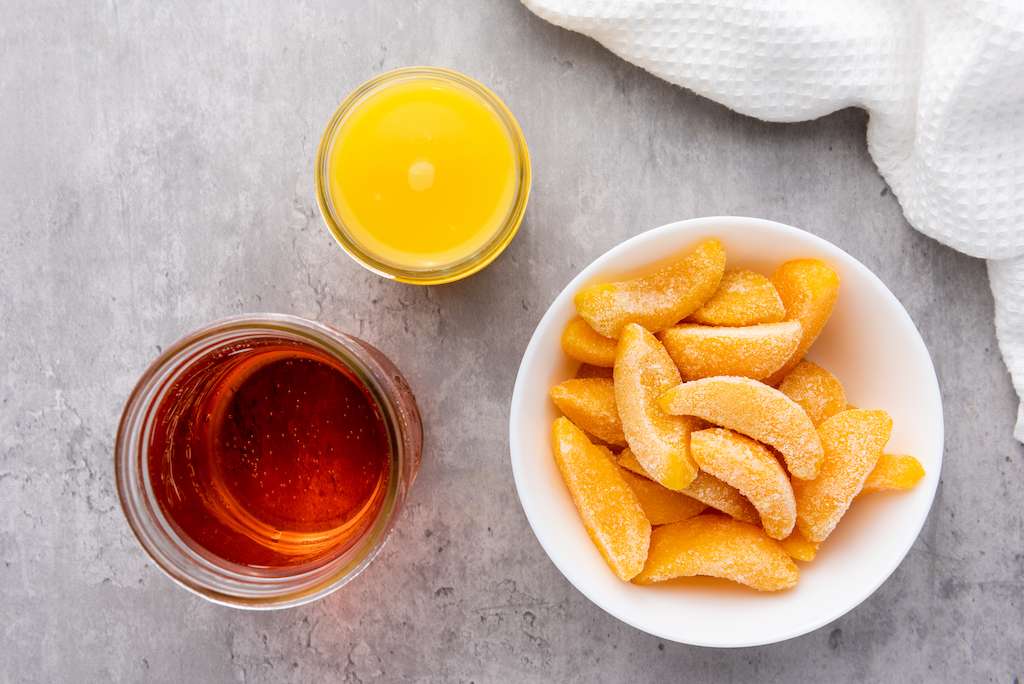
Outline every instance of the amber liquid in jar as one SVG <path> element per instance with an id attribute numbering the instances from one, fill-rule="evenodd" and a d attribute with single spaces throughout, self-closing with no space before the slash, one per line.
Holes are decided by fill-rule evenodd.
<path id="1" fill-rule="evenodd" d="M 352 546 L 371 526 L 383 504 L 390 474 L 391 452 L 387 429 L 376 401 L 352 371 L 332 355 L 312 345 L 268 336 L 220 347 L 195 360 L 171 385 L 157 408 L 149 445 L 149 479 L 164 515 L 195 545 L 236 564 L 270 568 L 294 565 L 340 553 Z"/>

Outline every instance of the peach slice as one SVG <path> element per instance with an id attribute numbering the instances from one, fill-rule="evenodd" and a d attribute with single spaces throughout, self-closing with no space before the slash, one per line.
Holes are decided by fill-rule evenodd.
<path id="1" fill-rule="evenodd" d="M 755 524 L 759 522 L 759 517 L 756 509 L 736 488 L 705 472 L 699 472 L 693 482 L 683 491 L 689 496 L 740 521 Z"/>
<path id="2" fill-rule="evenodd" d="M 639 462 L 651 478 L 670 489 L 678 491 L 688 486 L 697 475 L 697 468 L 689 453 L 689 435 L 696 425 L 694 419 L 666 414 L 657 404 L 657 397 L 681 381 L 679 372 L 665 349 L 652 334 L 636 323 L 625 326 L 619 340 L 615 366 L 613 370 L 615 398 L 626 441 Z"/>
<path id="3" fill-rule="evenodd" d="M 781 453 L 791 475 L 798 478 L 811 479 L 816 478 L 823 456 L 821 441 L 810 419 L 802 408 L 783 393 L 763 383 L 747 378 L 723 376 L 701 379 L 681 384 L 669 390 L 659 398 L 658 403 L 666 413 L 679 416 L 696 416 L 717 425 L 734 430 L 775 448 Z"/>
<path id="4" fill-rule="evenodd" d="M 925 476 L 925 471 L 922 465 L 915 457 L 908 455 L 883 454 L 879 458 L 878 462 L 868 476 L 861 491 L 862 494 L 881 491 L 912 489 Z"/>
<path id="5" fill-rule="evenodd" d="M 627 447 L 620 452 L 617 457 L 617 464 L 625 469 L 636 474 L 650 479 L 650 477 L 636 458 L 632 451 Z"/>
<path id="6" fill-rule="evenodd" d="M 782 466 L 769 450 L 757 442 L 732 431 L 720 428 L 712 428 L 693 432 L 691 436 L 691 454 L 701 469 L 739 490 L 758 511 L 763 528 L 770 537 L 781 540 L 789 536 L 795 525 L 796 505 L 790 480 Z"/>
<path id="7" fill-rule="evenodd" d="M 601 367 L 583 363 L 578 368 L 575 377 L 580 379 L 591 378 L 599 378 L 612 379 L 612 367 Z"/>
<path id="8" fill-rule="evenodd" d="M 795 321 L 740 327 L 716 327 L 687 324 L 672 327 L 659 334 L 660 338 L 685 380 L 724 375 L 748 377 L 759 380 L 769 376 L 787 361 L 801 340 L 801 324 Z"/>
<path id="9" fill-rule="evenodd" d="M 616 349 L 616 341 L 598 334 L 586 321 L 579 317 L 575 317 L 566 327 L 561 338 L 562 350 L 571 358 L 598 367 L 613 367 Z"/>
<path id="10" fill-rule="evenodd" d="M 554 421 L 552 432 L 553 451 L 556 462 L 588 534 L 614 573 L 622 580 L 628 581 L 642 570 L 647 556 L 651 532 L 651 526 L 633 490 L 622 476 L 622 471 L 608 455 L 607 450 L 591 443 L 583 432 L 563 416 Z"/>
<path id="11" fill-rule="evenodd" d="M 706 472 L 699 472 L 691 484 L 680 492 L 700 502 L 727 514 L 740 521 L 751 523 L 759 523 L 759 515 L 752 505 L 738 490 Z M 621 467 L 646 478 L 650 477 L 636 459 L 632 452 L 627 448 L 618 455 L 618 463 Z"/>
<path id="12" fill-rule="evenodd" d="M 700 243 L 682 258 L 647 276 L 611 283 L 595 284 L 584 288 L 575 295 L 574 301 L 578 312 L 596 332 L 606 337 L 617 338 L 628 323 L 636 323 L 655 333 L 677 323 L 706 302 L 719 286 L 724 270 L 726 256 L 724 246 L 714 238 Z"/>
<path id="13" fill-rule="evenodd" d="M 623 469 L 621 473 L 636 495 L 643 510 L 651 525 L 660 525 L 672 523 L 687 519 L 699 514 L 706 508 L 704 504 L 684 494 L 670 490 L 651 480 Z"/>
<path id="14" fill-rule="evenodd" d="M 730 270 L 725 273 L 717 290 L 708 301 L 691 315 L 688 320 L 699 324 L 718 326 L 746 326 L 759 324 L 780 322 L 785 319 L 785 307 L 774 285 L 765 275 L 749 270 Z"/>
<path id="15" fill-rule="evenodd" d="M 690 519 L 657 528 L 652 532 L 650 548 L 645 566 L 633 581 L 642 585 L 682 577 L 704 575 L 728 579 L 761 591 L 776 591 L 791 588 L 798 583 L 799 569 L 777 541 L 771 539 L 758 527 L 716 514 L 701 514 Z"/>
<path id="16" fill-rule="evenodd" d="M 854 409 L 839 413 L 824 421 L 818 428 L 825 453 L 818 478 L 808 482 L 794 481 L 793 485 L 797 507 L 797 527 L 808 541 L 823 542 L 834 529 L 849 507 L 854 498 L 861 490 L 868 476 L 877 463 L 891 432 L 892 420 L 884 411 Z"/>
<path id="17" fill-rule="evenodd" d="M 843 386 L 836 377 L 826 370 L 808 360 L 802 360 L 784 378 L 778 388 L 782 392 L 791 398 L 803 408 L 816 426 L 828 418 L 846 409 L 847 402 Z"/>
<path id="18" fill-rule="evenodd" d="M 586 432 L 606 443 L 617 446 L 624 446 L 626 442 L 616 406 L 615 392 L 612 380 L 601 378 L 577 378 L 561 382 L 550 389 L 550 397 L 559 409 L 575 424 Z"/>
<path id="19" fill-rule="evenodd" d="M 801 342 L 788 361 L 765 382 L 776 386 L 788 372 L 800 361 L 817 338 L 830 316 L 839 291 L 839 275 L 823 261 L 815 259 L 799 259 L 783 263 L 772 276 L 772 280 L 786 308 L 786 320 L 800 321 L 803 329 Z"/>
<path id="20" fill-rule="evenodd" d="M 813 561 L 821 543 L 808 541 L 798 530 L 794 530 L 791 535 L 781 541 L 780 543 L 785 551 L 794 559 L 799 561 L 808 562 Z"/>

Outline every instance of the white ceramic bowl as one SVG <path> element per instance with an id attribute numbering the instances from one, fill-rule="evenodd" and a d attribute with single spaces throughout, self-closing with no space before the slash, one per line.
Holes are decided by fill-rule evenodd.
<path id="1" fill-rule="evenodd" d="M 799 636 L 835 620 L 861 603 L 890 576 L 914 543 L 928 514 L 939 479 L 943 447 L 943 416 L 938 383 L 928 351 L 907 312 L 884 284 L 860 262 L 829 242 L 796 228 L 766 220 L 736 217 L 710 217 L 677 222 L 643 233 L 613 248 L 584 269 L 560 293 L 538 324 L 522 360 L 514 389 L 510 415 L 510 451 L 515 482 L 523 509 L 539 542 L 562 574 L 590 600 L 621 621 L 664 639 L 701 646 L 737 647 L 767 644 Z M 560 333 L 575 313 L 572 297 L 583 285 L 637 274 L 709 236 L 721 239 L 727 247 L 728 268 L 747 267 L 769 274 L 778 264 L 797 257 L 819 257 L 834 266 L 841 278 L 840 293 L 832 318 L 808 355 L 843 381 L 850 404 L 887 410 L 895 423 L 887 452 L 914 454 L 925 466 L 926 478 L 911 492 L 874 494 L 856 502 L 811 564 L 801 564 L 801 580 L 795 589 L 778 593 L 762 593 L 708 578 L 693 578 L 662 586 L 637 586 L 617 580 L 587 536 L 551 455 L 550 428 L 558 413 L 547 396 L 551 385 L 573 376 L 577 364 L 565 357 L 560 348 Z"/>

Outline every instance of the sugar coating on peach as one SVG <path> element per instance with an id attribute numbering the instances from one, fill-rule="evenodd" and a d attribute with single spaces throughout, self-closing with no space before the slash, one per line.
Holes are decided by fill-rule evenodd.
<path id="1" fill-rule="evenodd" d="M 823 368 L 807 360 L 803 360 L 796 365 L 783 379 L 777 388 L 804 408 L 814 424 L 818 425 L 826 419 L 846 409 L 847 402 L 843 386 L 835 376 Z"/>
<path id="2" fill-rule="evenodd" d="M 612 570 L 620 579 L 628 581 L 641 571 L 645 562 L 650 541 L 651 527 L 633 490 L 622 476 L 622 471 L 609 456 L 607 450 L 591 443 L 583 432 L 563 416 L 553 423 L 552 441 L 555 460 L 588 534 Z"/>
<path id="3" fill-rule="evenodd" d="M 790 357 L 800 342 L 802 329 L 798 321 L 785 322 L 739 327 L 722 327 L 686 324 L 672 327 L 659 334 L 660 338 L 685 380 L 724 375 L 748 377 L 759 380 L 767 377 L 780 368 Z"/>
<path id="4" fill-rule="evenodd" d="M 761 591 L 776 591 L 791 588 L 799 581 L 799 569 L 777 541 L 770 538 L 758 527 L 716 514 L 701 514 L 690 519 L 656 528 L 652 533 L 647 561 L 642 571 L 633 581 L 642 585 L 682 577 L 702 575 L 728 579 Z"/>
<path id="5" fill-rule="evenodd" d="M 772 280 L 786 308 L 786 320 L 800 321 L 803 330 L 801 342 L 785 365 L 767 380 L 768 384 L 777 385 L 794 366 L 800 361 L 817 338 L 831 315 L 838 293 L 840 281 L 838 274 L 823 261 L 815 259 L 799 259 L 783 263 L 772 276 Z"/>
<path id="6" fill-rule="evenodd" d="M 824 421 L 818 428 L 825 453 L 818 477 L 810 481 L 792 481 L 797 507 L 797 527 L 806 539 L 816 542 L 824 541 L 834 529 L 862 488 L 868 476 L 877 463 L 890 434 L 892 426 L 891 418 L 884 411 L 855 409 L 839 413 Z"/>
<path id="7" fill-rule="evenodd" d="M 704 504 L 684 494 L 670 490 L 647 478 L 635 474 L 626 469 L 622 469 L 622 475 L 635 493 L 643 510 L 651 525 L 663 525 L 687 519 L 699 514 L 706 508 Z"/>
<path id="8" fill-rule="evenodd" d="M 724 247 L 720 241 L 712 239 L 700 243 L 680 259 L 647 276 L 616 282 L 591 285 L 578 292 L 574 299 L 578 313 L 598 333 L 606 337 L 617 338 L 628 323 L 636 323 L 653 332 L 662 330 L 680 321 L 707 301 L 716 290 L 723 275 L 726 255 Z"/>
<path id="9" fill-rule="evenodd" d="M 906 455 L 882 454 L 877 463 L 868 476 L 860 493 L 896 490 L 910 490 L 925 476 L 925 471 L 921 463 L 914 456 Z"/>
<path id="10" fill-rule="evenodd" d="M 566 327 L 561 338 L 562 350 L 571 358 L 598 367 L 612 367 L 614 363 L 616 350 L 616 340 L 598 334 L 586 321 L 579 317 L 575 317 Z"/>
<path id="11" fill-rule="evenodd" d="M 796 506 L 792 487 L 788 476 L 780 463 L 767 448 L 751 439 L 730 430 L 718 427 L 693 432 L 691 436 L 691 454 L 701 469 L 740 491 L 758 511 L 764 531 L 774 539 L 785 539 L 793 530 L 796 517 Z"/>
<path id="12" fill-rule="evenodd" d="M 630 324 L 625 327 L 619 340 L 615 366 L 613 370 L 615 398 L 626 442 L 648 475 L 667 488 L 678 491 L 688 486 L 697 474 L 697 468 L 689 453 L 689 437 L 697 422 L 690 418 L 665 414 L 656 401 L 660 395 L 681 381 L 679 371 L 660 342 L 653 335 L 638 324 Z"/>
<path id="13" fill-rule="evenodd" d="M 804 479 L 816 478 L 823 456 L 821 441 L 810 419 L 802 408 L 783 393 L 765 384 L 748 378 L 724 376 L 701 379 L 681 384 L 667 391 L 657 402 L 666 413 L 684 416 L 696 416 L 719 426 L 734 430 L 775 448 L 781 453 L 791 476 Z"/>
<path id="14" fill-rule="evenodd" d="M 794 560 L 805 562 L 810 562 L 815 558 L 821 543 L 808 541 L 798 530 L 793 530 L 792 534 L 779 542 L 783 548 Z"/>
<path id="15" fill-rule="evenodd" d="M 759 523 L 759 516 L 757 510 L 738 490 L 706 472 L 700 471 L 690 484 L 680 492 L 710 507 L 727 514 L 740 521 L 751 523 Z M 618 465 L 644 477 L 650 477 L 627 447 L 618 455 Z"/>
<path id="16" fill-rule="evenodd" d="M 560 411 L 575 424 L 589 434 L 608 444 L 619 446 L 625 446 L 626 442 L 616 405 L 615 392 L 612 380 L 604 378 L 574 378 L 562 382 L 550 388 L 550 396 Z"/>
<path id="17" fill-rule="evenodd" d="M 785 319 L 785 307 L 775 287 L 769 279 L 762 274 L 748 270 L 730 270 L 725 273 L 718 288 L 709 300 L 689 317 L 689 321 L 706 325 L 721 326 L 746 326 L 759 324 L 780 322 Z"/>

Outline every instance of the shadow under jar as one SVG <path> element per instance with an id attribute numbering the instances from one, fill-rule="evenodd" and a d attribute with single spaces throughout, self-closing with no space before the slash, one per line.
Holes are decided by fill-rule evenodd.
<path id="1" fill-rule="evenodd" d="M 214 602 L 245 608 L 281 608 L 309 602 L 339 588 L 363 569 L 382 547 L 419 468 L 423 432 L 415 400 L 400 372 L 385 356 L 367 343 L 321 324 L 288 315 L 263 314 L 235 317 L 214 323 L 173 344 L 146 370 L 126 404 L 115 445 L 115 467 L 119 497 L 130 526 L 147 553 L 176 582 Z"/>

